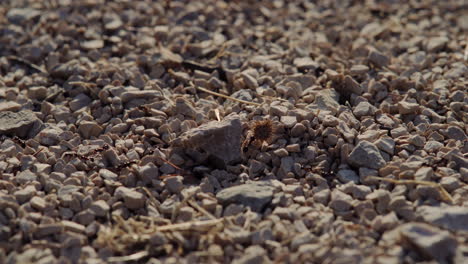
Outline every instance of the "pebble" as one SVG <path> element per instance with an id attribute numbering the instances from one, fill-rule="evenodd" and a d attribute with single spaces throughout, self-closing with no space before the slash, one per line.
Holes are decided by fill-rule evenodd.
<path id="1" fill-rule="evenodd" d="M 25 170 L 21 172 L 16 176 L 16 181 L 20 184 L 25 184 L 29 182 L 36 181 L 37 179 L 37 175 L 29 170 Z"/>
<path id="2" fill-rule="evenodd" d="M 338 99 L 338 95 L 335 91 L 329 90 L 323 90 L 318 94 L 316 96 L 315 101 L 314 101 L 318 108 L 322 110 L 326 110 L 331 112 L 332 114 L 336 114 L 340 105 L 339 106 Z"/>
<path id="3" fill-rule="evenodd" d="M 105 217 L 108 213 L 110 209 L 110 207 L 106 201 L 102 200 L 99 200 L 94 202 L 90 205 L 89 209 L 95 216 L 100 217 Z"/>
<path id="4" fill-rule="evenodd" d="M 438 151 L 442 146 L 443 148 L 443 144 L 437 141 L 431 140 L 429 142 L 428 140 L 424 146 L 424 150 L 428 152 L 434 152 Z"/>
<path id="5" fill-rule="evenodd" d="M 83 137 L 87 139 L 89 139 L 93 137 L 97 137 L 102 133 L 103 129 L 103 127 L 99 125 L 95 122 L 91 121 L 84 121 L 82 122 L 81 122 L 78 128 L 78 130 Z"/>
<path id="6" fill-rule="evenodd" d="M 329 207 L 333 209 L 338 212 L 342 212 L 349 211 L 352 207 L 351 201 L 353 200 L 351 196 L 344 193 L 336 189 L 334 189 L 331 193 L 331 198 L 330 200 Z"/>
<path id="7" fill-rule="evenodd" d="M 250 207 L 252 211 L 257 212 L 261 212 L 268 203 L 270 203 L 273 198 L 273 194 L 274 188 L 269 181 L 261 181 L 259 182 L 252 182 L 241 185 L 230 187 L 222 190 L 216 194 L 216 198 L 223 204 L 226 205 L 234 203 L 239 203 L 245 206 Z"/>
<path id="8" fill-rule="evenodd" d="M 414 177 L 416 180 L 425 181 L 431 181 L 433 177 L 434 173 L 433 169 L 429 167 L 421 167 L 415 172 Z"/>
<path id="9" fill-rule="evenodd" d="M 353 75 L 360 75 L 365 74 L 369 71 L 369 67 L 365 65 L 353 65 L 350 69 L 350 74 Z"/>
<path id="10" fill-rule="evenodd" d="M 433 206 L 422 206 L 416 209 L 416 213 L 421 216 L 424 220 L 426 222 L 444 229 L 447 229 L 453 232 L 460 231 L 468 231 L 468 226 L 465 224 L 468 219 L 468 210 L 466 207 L 456 206 L 447 206 L 442 208 Z"/>
<path id="11" fill-rule="evenodd" d="M 390 58 L 389 58 L 382 53 L 379 52 L 375 50 L 370 51 L 368 57 L 369 62 L 376 66 L 377 67 L 382 68 L 388 66 L 388 65 L 390 62 Z"/>
<path id="12" fill-rule="evenodd" d="M 90 98 L 86 95 L 82 93 L 78 95 L 69 103 L 69 105 L 71 110 L 75 112 L 76 111 L 90 104 L 91 102 L 91 98 Z"/>
<path id="13" fill-rule="evenodd" d="M 11 112 L 16 112 L 20 110 L 21 109 L 21 105 L 17 103 L 8 101 L 10 102 L 0 102 L 0 112 L 10 111 Z"/>
<path id="14" fill-rule="evenodd" d="M 352 151 L 349 155 L 348 160 L 351 166 L 360 167 L 367 167 L 373 169 L 378 169 L 382 167 L 386 164 L 380 153 L 375 145 L 367 141 L 361 141 Z"/>
<path id="15" fill-rule="evenodd" d="M 447 37 L 443 36 L 441 37 L 434 37 L 429 39 L 426 46 L 426 50 L 429 52 L 435 52 L 439 51 L 444 48 L 447 44 L 449 40 Z"/>
<path id="16" fill-rule="evenodd" d="M 42 198 L 38 196 L 34 196 L 30 201 L 31 207 L 32 207 L 37 210 L 42 211 L 44 211 L 45 210 L 47 205 L 45 200 Z"/>
<path id="17" fill-rule="evenodd" d="M 134 190 L 124 187 L 118 187 L 115 192 L 115 196 L 118 197 L 122 197 L 124 201 L 125 206 L 130 209 L 137 209 L 141 208 L 145 206 L 145 202 L 146 200 L 143 194 Z"/>
<path id="18" fill-rule="evenodd" d="M 392 138 L 388 137 L 384 137 L 379 139 L 375 142 L 375 146 L 381 150 L 391 155 L 395 154 L 394 153 L 395 146 L 395 142 Z"/>
<path id="19" fill-rule="evenodd" d="M 241 124 L 239 119 L 235 117 L 230 117 L 221 122 L 213 121 L 192 129 L 184 133 L 178 138 L 170 143 L 176 146 L 195 148 L 199 148 L 210 154 L 213 158 L 213 163 L 217 166 L 223 168 L 240 160 L 241 156 L 240 148 L 241 142 L 240 143 L 241 133 Z"/>
<path id="20" fill-rule="evenodd" d="M 30 111 L 13 112 L 5 111 L 0 113 L 0 134 L 12 136 L 17 136 L 21 138 L 31 138 L 41 131 L 43 127 L 43 122 L 37 118 L 37 117 L 34 113 Z"/>
<path id="21" fill-rule="evenodd" d="M 354 108 L 353 112 L 356 116 L 356 117 L 360 118 L 364 116 L 372 116 L 375 114 L 376 110 L 376 108 L 367 102 L 361 102 Z"/>
<path id="22" fill-rule="evenodd" d="M 22 24 L 28 21 L 40 16 L 41 15 L 41 11 L 31 8 L 12 8 L 7 12 L 6 17 L 11 23 L 18 24 Z"/>
<path id="23" fill-rule="evenodd" d="M 104 47 L 104 41 L 100 39 L 94 39 L 96 40 L 91 40 L 85 41 L 81 43 L 81 47 L 86 50 L 89 50 L 100 49 Z"/>
<path id="24" fill-rule="evenodd" d="M 29 185 L 24 188 L 14 192 L 14 195 L 19 204 L 22 204 L 29 201 L 36 193 L 36 189 L 33 185 Z"/>
<path id="25" fill-rule="evenodd" d="M 351 77 L 347 75 L 344 79 L 344 83 L 346 90 L 355 94 L 360 95 L 364 92 L 364 90 L 358 82 L 357 82 Z"/>
<path id="26" fill-rule="evenodd" d="M 164 181 L 166 188 L 172 193 L 176 193 L 174 194 L 180 193 L 180 192 L 184 187 L 183 181 L 183 177 L 181 176 L 173 176 L 175 177 L 170 177 L 165 179 Z"/>
<path id="27" fill-rule="evenodd" d="M 343 183 L 353 182 L 356 184 L 360 183 L 359 182 L 359 177 L 355 171 L 351 170 L 339 170 L 337 174 L 338 179 Z"/>
<path id="28" fill-rule="evenodd" d="M 409 250 L 416 248 L 417 252 L 421 254 L 423 258 L 429 258 L 441 263 L 449 263 L 455 256 L 458 243 L 456 239 L 450 233 L 424 223 L 408 223 L 399 227 L 398 229 L 402 238 L 405 243 L 405 247 Z"/>

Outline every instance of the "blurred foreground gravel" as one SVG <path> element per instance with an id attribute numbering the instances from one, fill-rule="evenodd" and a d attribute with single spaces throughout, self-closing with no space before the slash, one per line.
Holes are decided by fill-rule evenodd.
<path id="1" fill-rule="evenodd" d="M 0 263 L 251 263 L 468 263 L 468 3 L 464 1 L 328 1 L 212 1 L 53 0 L 49 1 L 2 0 L 0 6 Z"/>

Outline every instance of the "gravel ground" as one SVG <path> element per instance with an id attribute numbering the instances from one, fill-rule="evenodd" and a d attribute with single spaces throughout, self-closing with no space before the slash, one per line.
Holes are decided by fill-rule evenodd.
<path id="1" fill-rule="evenodd" d="M 327 263 L 468 263 L 468 64 L 468 5 L 466 1 L 327 1 L 312 4 L 308 1 L 205 1 L 3 0 L 0 9 L 0 263 Z"/>

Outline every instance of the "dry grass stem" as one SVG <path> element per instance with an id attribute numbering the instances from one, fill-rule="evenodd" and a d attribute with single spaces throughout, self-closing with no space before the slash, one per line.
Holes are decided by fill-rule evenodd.
<path id="1" fill-rule="evenodd" d="M 415 184 L 429 186 L 436 187 L 439 192 L 443 201 L 452 204 L 454 203 L 453 199 L 449 193 L 439 184 L 434 182 L 425 181 L 411 180 L 400 180 L 383 178 L 375 177 L 369 177 L 372 179 L 378 180 L 400 185 L 405 184 Z"/>

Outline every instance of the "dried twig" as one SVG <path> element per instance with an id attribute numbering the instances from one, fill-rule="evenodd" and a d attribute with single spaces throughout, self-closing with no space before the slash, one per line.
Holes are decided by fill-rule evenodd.
<path id="1" fill-rule="evenodd" d="M 189 200 L 188 203 L 193 207 L 202 213 L 206 216 L 213 220 L 217 219 L 217 218 L 205 209 L 199 205 L 194 201 L 193 200 Z"/>
<path id="2" fill-rule="evenodd" d="M 148 251 L 141 251 L 127 256 L 111 257 L 110 257 L 106 260 L 109 262 L 120 262 L 133 261 L 141 259 L 148 256 L 149 255 Z"/>
<path id="3" fill-rule="evenodd" d="M 47 74 L 47 71 L 45 70 L 41 67 L 26 60 L 16 56 L 8 56 L 7 59 L 15 62 L 26 66 L 41 73 Z"/>
<path id="4" fill-rule="evenodd" d="M 157 227 L 157 230 L 162 232 L 167 231 L 205 231 L 209 229 L 211 227 L 223 222 L 226 219 L 223 218 L 219 219 L 210 220 L 198 221 L 194 221 L 169 225 Z"/>
<path id="5" fill-rule="evenodd" d="M 428 186 L 433 186 L 431 187 L 437 188 L 441 196 L 442 200 L 448 203 L 452 204 L 454 203 L 453 199 L 449 193 L 439 184 L 434 182 L 427 181 L 411 180 L 401 180 L 393 179 L 383 178 L 372 176 L 369 178 L 376 180 L 383 181 L 395 184 L 401 184 L 399 185 L 406 184 L 416 184 Z"/>
<path id="6" fill-rule="evenodd" d="M 232 96 L 229 96 L 215 92 L 209 90 L 195 85 L 191 80 L 189 83 L 189 84 L 193 85 L 195 88 L 201 91 L 217 96 L 230 100 L 241 103 L 253 105 L 257 106 L 261 106 L 261 104 L 253 102 L 243 100 L 231 97 Z"/>

